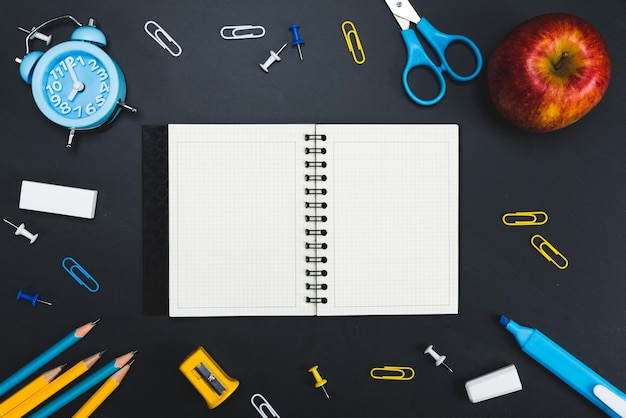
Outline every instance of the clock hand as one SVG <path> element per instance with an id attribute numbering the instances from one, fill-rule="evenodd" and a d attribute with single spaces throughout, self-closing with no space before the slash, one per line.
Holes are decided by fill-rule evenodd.
<path id="1" fill-rule="evenodd" d="M 67 64 L 68 71 L 72 79 L 73 83 L 73 88 L 68 97 L 68 101 L 73 101 L 73 100 L 78 92 L 82 92 L 85 88 L 85 84 L 79 81 L 75 73 L 72 64 L 74 60 L 69 57 L 65 59 L 66 66 Z"/>

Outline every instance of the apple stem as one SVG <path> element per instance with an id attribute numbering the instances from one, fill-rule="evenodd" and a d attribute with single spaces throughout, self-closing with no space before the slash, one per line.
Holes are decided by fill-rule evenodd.
<path id="1" fill-rule="evenodd" d="M 569 54 L 568 52 L 563 52 L 559 60 L 556 64 L 553 65 L 555 70 L 558 71 L 561 67 L 566 58 L 570 55 Z"/>

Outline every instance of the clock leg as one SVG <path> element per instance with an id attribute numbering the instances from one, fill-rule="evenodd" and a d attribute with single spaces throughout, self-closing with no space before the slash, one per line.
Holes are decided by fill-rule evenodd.
<path id="1" fill-rule="evenodd" d="M 71 148 L 72 146 L 72 142 L 74 138 L 75 134 L 75 130 L 74 128 L 70 128 L 69 134 L 68 141 L 66 145 L 67 148 Z"/>
<path id="2" fill-rule="evenodd" d="M 132 112 L 132 113 L 136 113 L 137 111 L 137 109 L 131 106 L 120 100 L 119 100 L 117 104 L 123 108 Z"/>

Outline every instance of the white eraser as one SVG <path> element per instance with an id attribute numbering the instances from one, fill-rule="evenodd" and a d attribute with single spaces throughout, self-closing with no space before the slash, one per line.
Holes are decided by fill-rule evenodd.
<path id="1" fill-rule="evenodd" d="M 19 205 L 20 209 L 31 210 L 50 213 L 92 219 L 95 217 L 95 213 L 97 196 L 97 191 L 72 187 L 23 180 L 22 182 Z"/>
<path id="2" fill-rule="evenodd" d="M 466 382 L 465 387 L 469 398 L 472 403 L 479 402 L 522 390 L 522 385 L 515 366 L 510 365 Z"/>

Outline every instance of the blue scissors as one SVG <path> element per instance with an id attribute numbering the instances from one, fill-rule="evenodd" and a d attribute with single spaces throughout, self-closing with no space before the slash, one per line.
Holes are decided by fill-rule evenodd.
<path id="1" fill-rule="evenodd" d="M 414 102 L 424 106 L 428 106 L 438 103 L 443 97 L 446 91 L 446 84 L 442 73 L 447 72 L 453 80 L 463 82 L 475 79 L 482 67 L 482 57 L 479 49 L 470 39 L 464 36 L 447 34 L 439 31 L 424 18 L 419 16 L 408 0 L 384 0 L 402 29 L 401 34 L 407 50 L 407 62 L 403 72 L 402 79 L 405 91 Z M 439 84 L 439 93 L 433 99 L 427 100 L 418 98 L 411 89 L 408 83 L 408 75 L 411 70 L 421 66 L 425 67 L 433 72 Z M 450 66 L 445 56 L 446 49 L 454 42 L 459 42 L 468 46 L 474 54 L 476 61 L 476 67 L 470 75 L 462 76 L 456 73 Z M 434 50 L 441 64 L 438 66 L 430 59 L 415 33 L 410 27 L 411 22 L 415 23 L 417 29 Z"/>

